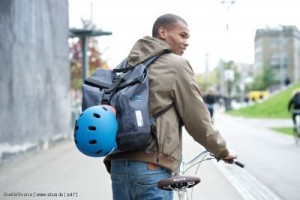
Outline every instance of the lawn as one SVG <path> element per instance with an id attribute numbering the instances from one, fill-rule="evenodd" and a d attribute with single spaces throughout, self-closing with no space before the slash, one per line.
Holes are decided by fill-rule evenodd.
<path id="1" fill-rule="evenodd" d="M 247 118 L 255 118 L 284 119 L 290 119 L 291 117 L 291 113 L 289 113 L 287 109 L 288 107 L 288 103 L 293 94 L 295 90 L 300 89 L 300 84 L 296 84 L 294 85 L 289 87 L 275 94 L 273 94 L 267 99 L 261 102 L 253 104 L 253 105 L 242 108 L 241 109 L 233 110 L 227 112 L 229 115 L 246 117 Z M 279 128 L 271 128 L 274 130 L 281 133 L 292 135 L 293 133 L 292 127 L 281 127 Z"/>
<path id="2" fill-rule="evenodd" d="M 273 94 L 267 99 L 259 103 L 256 103 L 250 106 L 245 107 L 240 109 L 228 111 L 227 113 L 234 116 L 241 116 L 251 118 L 291 118 L 291 114 L 287 111 L 288 103 L 293 93 L 296 89 L 300 89 L 300 84 L 296 84 L 285 89 L 280 92 Z"/>
<path id="3" fill-rule="evenodd" d="M 291 135 L 293 135 L 293 128 L 291 127 L 281 127 L 277 128 L 278 127 L 274 128 L 270 128 L 273 130 L 280 133 Z"/>

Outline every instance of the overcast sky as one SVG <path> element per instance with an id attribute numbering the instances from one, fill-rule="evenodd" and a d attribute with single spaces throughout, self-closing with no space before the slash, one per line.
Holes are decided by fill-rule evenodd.
<path id="1" fill-rule="evenodd" d="M 134 0 L 69 0 L 69 20 L 70 28 L 82 28 L 80 19 L 92 19 L 97 28 L 106 31 L 111 31 L 114 35 L 108 36 L 98 37 L 102 51 L 104 51 L 104 58 L 107 59 L 109 64 L 113 67 L 128 54 L 133 44 L 140 38 L 146 35 L 151 35 L 152 26 L 157 17 L 166 13 L 173 13 L 179 15 L 185 19 L 189 25 L 191 35 L 190 44 L 186 52 L 183 56 L 189 59 L 195 72 L 202 72 L 205 68 L 205 54 L 208 53 L 209 62 L 209 68 L 216 66 L 219 58 L 252 64 L 254 61 L 254 42 L 255 30 L 258 28 L 272 27 L 280 25 L 295 25 L 300 28 L 300 0 L 237 0 L 229 10 L 222 6 L 219 0 L 154 0 L 150 1 Z M 226 32 L 225 23 L 229 23 L 229 28 Z"/>

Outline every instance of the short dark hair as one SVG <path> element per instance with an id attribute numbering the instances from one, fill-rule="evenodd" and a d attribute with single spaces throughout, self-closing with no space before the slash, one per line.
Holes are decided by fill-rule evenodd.
<path id="1" fill-rule="evenodd" d="M 158 31 L 160 27 L 164 27 L 165 28 L 170 25 L 177 22 L 178 21 L 180 21 L 186 24 L 187 26 L 187 22 L 182 18 L 181 17 L 174 14 L 165 14 L 161 16 L 157 18 L 157 19 L 154 23 L 152 30 L 152 37 L 158 37 Z"/>

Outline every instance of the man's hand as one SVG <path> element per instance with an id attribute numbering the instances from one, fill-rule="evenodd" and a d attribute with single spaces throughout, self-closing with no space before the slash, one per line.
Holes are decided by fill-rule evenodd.
<path id="1" fill-rule="evenodd" d="M 228 148 L 229 153 L 227 157 L 221 159 L 226 163 L 230 163 L 231 165 L 236 158 L 237 160 L 237 155 L 233 150 L 229 149 Z"/>

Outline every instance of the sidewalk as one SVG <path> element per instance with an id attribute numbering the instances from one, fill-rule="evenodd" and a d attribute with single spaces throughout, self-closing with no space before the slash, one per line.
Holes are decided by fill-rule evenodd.
<path id="1" fill-rule="evenodd" d="M 107 172 L 106 173 L 102 159 L 86 157 L 79 152 L 71 140 L 67 140 L 59 143 L 47 150 L 40 152 L 21 161 L 3 166 L 0 170 L 0 199 L 6 200 L 11 199 L 78 199 L 82 200 L 105 199 L 111 199 L 110 186 L 110 180 Z M 34 196 L 28 198 L 20 196 L 25 194 Z M 12 194 L 18 196 L 5 196 L 5 194 Z M 37 196 L 39 195 L 45 195 L 45 197 Z"/>

